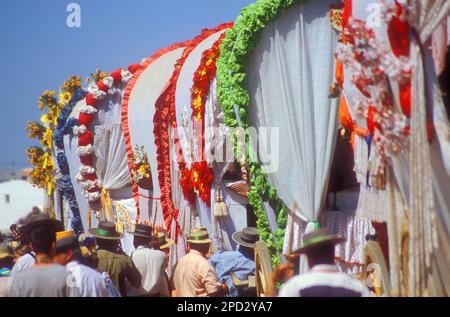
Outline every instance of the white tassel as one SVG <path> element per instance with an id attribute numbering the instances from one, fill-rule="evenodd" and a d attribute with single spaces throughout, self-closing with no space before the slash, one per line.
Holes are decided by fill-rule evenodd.
<path id="1" fill-rule="evenodd" d="M 87 129 L 85 125 L 80 125 L 82 126 L 74 126 L 73 129 L 73 133 L 75 136 L 79 136 L 83 134 L 87 131 Z"/>
<path id="2" fill-rule="evenodd" d="M 95 202 L 99 200 L 100 198 L 100 192 L 93 192 L 95 193 L 88 192 L 84 192 L 84 194 L 86 198 L 89 202 Z"/>
<path id="3" fill-rule="evenodd" d="M 97 113 L 97 109 L 96 109 L 93 107 L 88 105 L 84 105 L 86 106 L 80 107 L 80 112 L 82 113 L 89 114 L 93 114 Z"/>
<path id="4" fill-rule="evenodd" d="M 133 75 L 132 73 L 127 70 L 122 69 L 121 74 L 122 78 L 122 82 L 125 83 L 126 83 L 132 79 Z"/>
<path id="5" fill-rule="evenodd" d="M 107 87 L 111 88 L 113 85 L 114 79 L 110 76 L 106 76 L 108 77 L 103 78 L 103 82 Z"/>
<path id="6" fill-rule="evenodd" d="M 94 189 L 96 187 L 98 187 L 98 183 L 97 181 L 87 180 L 88 181 L 83 181 L 79 182 L 80 185 L 85 192 L 89 190 Z"/>
<path id="7" fill-rule="evenodd" d="M 223 199 L 222 190 L 219 185 L 216 190 L 216 201 L 214 205 L 214 216 L 217 217 L 225 217 L 229 215 L 226 204 L 225 203 Z"/>
<path id="8" fill-rule="evenodd" d="M 79 146 L 77 150 L 77 154 L 80 156 L 86 156 L 92 154 L 93 154 L 94 150 L 92 145 L 90 144 L 86 146 Z"/>
<path id="9" fill-rule="evenodd" d="M 83 181 L 84 181 L 84 179 L 83 175 L 79 172 L 80 173 L 77 173 L 76 177 L 76 181 L 79 183 Z"/>
<path id="10" fill-rule="evenodd" d="M 88 87 L 88 92 L 91 93 L 96 100 L 101 100 L 105 98 L 107 94 L 104 91 L 100 90 L 96 84 L 93 84 Z"/>
<path id="11" fill-rule="evenodd" d="M 79 169 L 79 172 L 83 175 L 87 174 L 91 174 L 95 173 L 95 169 L 94 167 L 82 164 Z"/>

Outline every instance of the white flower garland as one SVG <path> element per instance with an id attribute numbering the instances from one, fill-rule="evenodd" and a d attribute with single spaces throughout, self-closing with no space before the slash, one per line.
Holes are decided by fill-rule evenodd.
<path id="1" fill-rule="evenodd" d="M 92 116 L 98 112 L 99 101 L 118 92 L 118 85 L 126 84 L 132 79 L 133 75 L 129 70 L 119 69 L 112 74 L 100 80 L 99 82 L 90 84 L 87 89 L 88 93 L 86 97 L 86 105 L 80 108 L 80 115 Z M 77 153 L 80 157 L 80 160 L 92 156 L 92 166 L 88 165 L 82 163 L 76 176 L 76 180 L 80 185 L 87 200 L 91 203 L 98 201 L 101 196 L 101 188 L 98 180 L 86 179 L 86 175 L 91 175 L 96 174 L 95 161 L 95 154 L 93 144 L 89 144 L 85 146 L 78 146 Z M 73 127 L 73 134 L 79 137 L 88 132 L 89 128 L 82 124 L 78 126 Z"/>

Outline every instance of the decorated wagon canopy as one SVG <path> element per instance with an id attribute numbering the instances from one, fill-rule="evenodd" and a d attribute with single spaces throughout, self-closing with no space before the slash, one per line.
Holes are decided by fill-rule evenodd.
<path id="1" fill-rule="evenodd" d="M 43 149 L 29 149 L 29 157 L 36 166 L 35 183 L 47 189 L 49 210 L 80 234 L 103 219 L 114 220 L 122 232 L 133 231 L 134 223 L 148 223 L 156 230 L 165 230 L 176 242 L 171 251 L 171 268 L 186 251 L 186 237 L 192 227 L 205 226 L 211 234 L 214 250 L 229 250 L 237 247 L 230 235 L 246 226 L 254 225 L 270 251 L 274 265 L 281 263 L 286 255 L 298 248 L 304 234 L 325 226 L 347 237 L 346 243 L 337 248 L 336 259 L 341 270 L 350 274 L 363 273 L 366 257 L 367 238 L 376 236 L 389 266 L 389 275 L 383 279 L 385 293 L 397 295 L 450 294 L 444 278 L 449 276 L 450 198 L 450 126 L 438 81 L 437 52 L 427 44 L 434 31 L 449 13 L 450 3 L 445 1 L 350 1 L 330 1 L 259 0 L 243 10 L 235 22 L 204 30 L 194 39 L 164 48 L 137 64 L 108 73 L 96 72 L 84 88 L 77 77 L 70 78 L 61 89 L 59 100 L 55 93 L 47 92 L 41 98 L 42 107 L 48 110 L 41 123 L 28 127 L 41 141 Z M 380 5 L 375 27 L 367 7 L 373 3 Z M 121 243 L 127 254 L 134 250 L 128 234 Z"/>

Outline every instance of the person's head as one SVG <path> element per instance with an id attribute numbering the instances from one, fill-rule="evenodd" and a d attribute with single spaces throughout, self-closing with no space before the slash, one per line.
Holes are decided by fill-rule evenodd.
<path id="1" fill-rule="evenodd" d="M 210 243 L 189 243 L 189 246 L 190 250 L 195 250 L 199 252 L 204 256 L 208 254 L 210 249 Z"/>
<path id="2" fill-rule="evenodd" d="M 253 227 L 247 227 L 245 228 L 244 228 L 240 231 L 235 232 L 232 236 L 233 241 L 237 243 L 239 251 L 248 255 L 254 256 L 254 249 L 256 244 L 260 239 L 257 228 Z"/>
<path id="3" fill-rule="evenodd" d="M 206 228 L 200 227 L 202 228 L 195 228 L 191 229 L 190 235 L 188 241 L 190 250 L 195 250 L 199 252 L 203 255 L 205 255 L 209 253 L 211 242 L 212 242 L 209 236 L 208 232 Z"/>
<path id="4" fill-rule="evenodd" d="M 96 239 L 97 248 L 113 252 L 118 252 L 120 240 L 124 235 L 116 230 L 116 223 L 108 221 L 101 221 L 97 228 L 92 228 L 87 231 Z"/>
<path id="5" fill-rule="evenodd" d="M 251 247 L 240 245 L 238 246 L 238 250 L 246 254 L 250 255 L 254 254 L 255 250 L 254 247 Z"/>
<path id="6" fill-rule="evenodd" d="M 137 236 L 134 236 L 133 244 L 135 248 L 138 248 L 140 246 L 146 247 L 150 247 L 151 245 L 151 238 L 149 237 L 140 236 L 136 235 Z"/>
<path id="7" fill-rule="evenodd" d="M 25 244 L 22 244 L 22 243 L 14 249 L 14 262 L 18 260 L 22 256 L 31 252 L 31 247 L 29 243 Z"/>
<path id="8" fill-rule="evenodd" d="M 159 250 L 168 254 L 172 245 L 175 244 L 173 240 L 168 238 L 167 236 L 167 232 L 163 231 L 159 231 L 154 234 L 152 238 L 151 244 L 153 249 Z"/>
<path id="9" fill-rule="evenodd" d="M 330 244 L 326 244 L 312 248 L 305 253 L 308 259 L 308 264 L 310 268 L 311 268 L 317 265 L 331 265 L 335 263 L 335 245 L 332 243 L 328 243 Z"/>
<path id="10" fill-rule="evenodd" d="M 340 236 L 334 235 L 326 228 L 321 229 L 304 235 L 303 240 L 303 244 L 301 248 L 293 253 L 305 254 L 308 259 L 308 263 L 311 268 L 317 265 L 325 264 L 326 265 L 331 265 L 335 263 L 335 245 L 344 241 L 345 239 Z"/>
<path id="11" fill-rule="evenodd" d="M 153 229 L 151 226 L 144 224 L 136 224 L 133 232 L 130 232 L 134 237 L 133 243 L 136 249 L 140 246 L 146 247 L 150 247 L 151 245 L 153 233 Z"/>
<path id="12" fill-rule="evenodd" d="M 54 254 L 55 244 L 56 238 L 54 229 L 50 226 L 41 226 L 31 231 L 30 235 L 31 249 L 38 255 L 46 255 L 51 258 Z"/>
<path id="13" fill-rule="evenodd" d="M 55 253 L 55 257 L 54 255 L 53 260 L 54 262 L 64 266 L 68 263 L 72 261 L 74 258 L 74 250 L 71 248 L 65 248 L 63 249 L 58 249 Z"/>
<path id="14" fill-rule="evenodd" d="M 73 231 L 61 231 L 56 233 L 56 240 L 55 255 L 53 261 L 63 266 L 72 261 L 75 260 L 75 254 L 80 248 L 78 241 Z"/>
<path id="15" fill-rule="evenodd" d="M 119 246 L 119 240 L 114 240 L 106 239 L 96 238 L 96 242 L 98 249 L 106 250 L 112 252 L 116 252 Z"/>

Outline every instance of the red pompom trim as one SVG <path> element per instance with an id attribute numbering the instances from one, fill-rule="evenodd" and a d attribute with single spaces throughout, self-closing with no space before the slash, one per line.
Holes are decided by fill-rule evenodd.
<path id="1" fill-rule="evenodd" d="M 400 88 L 399 94 L 400 98 L 400 102 L 403 113 L 409 118 L 410 118 L 411 114 L 411 84 L 409 80 L 408 82 L 404 84 L 400 84 L 399 88 Z"/>
<path id="2" fill-rule="evenodd" d="M 118 69 L 114 71 L 111 75 L 111 76 L 114 80 L 115 85 L 116 84 L 120 84 L 122 81 L 122 74 L 121 76 L 122 69 Z"/>
<path id="3" fill-rule="evenodd" d="M 98 105 L 98 100 L 94 98 L 94 96 L 90 93 L 89 92 L 86 96 L 86 104 L 90 106 L 95 107 Z"/>
<path id="4" fill-rule="evenodd" d="M 84 165 L 90 166 L 94 166 L 94 156 L 92 155 L 88 155 L 84 156 L 80 156 L 80 162 Z"/>
<path id="5" fill-rule="evenodd" d="M 398 17 L 394 16 L 390 22 L 388 26 L 388 35 L 392 50 L 397 57 L 403 56 L 408 57 L 410 54 L 410 27 L 408 21 L 401 21 Z"/>
<path id="6" fill-rule="evenodd" d="M 79 136 L 78 143 L 79 146 L 86 146 L 90 144 L 93 144 L 94 142 L 93 133 L 92 135 L 91 131 L 87 130 L 86 132 Z"/>
<path id="7" fill-rule="evenodd" d="M 85 125 L 87 127 L 91 125 L 93 121 L 94 117 L 93 114 L 80 113 L 79 116 L 79 125 Z"/>
<path id="8" fill-rule="evenodd" d="M 141 66 L 140 64 L 132 64 L 128 67 L 128 71 L 133 74 L 134 74 L 138 71 Z"/>
<path id="9" fill-rule="evenodd" d="M 108 93 L 109 89 L 109 87 L 104 84 L 103 80 L 100 80 L 97 84 L 97 85 L 99 89 L 100 90 L 106 93 Z"/>
<path id="10" fill-rule="evenodd" d="M 85 180 L 88 180 L 93 181 L 97 180 L 97 176 L 96 173 L 91 173 L 93 174 L 84 174 L 83 176 Z"/>

